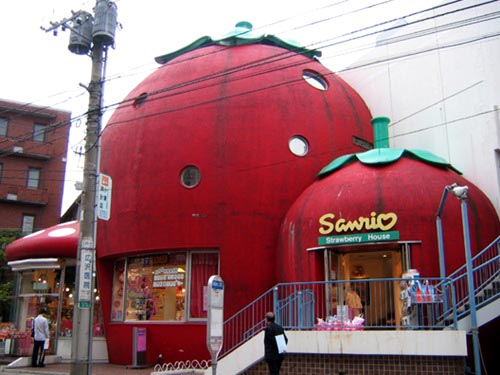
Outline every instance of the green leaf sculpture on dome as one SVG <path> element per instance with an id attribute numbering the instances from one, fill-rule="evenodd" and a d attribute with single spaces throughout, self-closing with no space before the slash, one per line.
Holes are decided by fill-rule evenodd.
<path id="1" fill-rule="evenodd" d="M 178 50 L 155 58 L 155 61 L 160 64 L 164 64 L 173 59 L 179 56 L 197 49 L 214 45 L 229 46 L 236 46 L 252 44 L 262 44 L 280 47 L 296 53 L 301 54 L 313 59 L 322 55 L 320 51 L 303 47 L 293 40 L 284 40 L 272 35 L 254 33 L 252 24 L 246 21 L 241 21 L 236 24 L 235 29 L 226 34 L 220 38 L 214 39 L 209 36 L 205 36 L 198 39 L 192 43 Z"/>
<path id="2" fill-rule="evenodd" d="M 367 165 L 383 165 L 392 163 L 404 157 L 418 160 L 431 165 L 443 168 L 448 168 L 459 174 L 463 174 L 451 165 L 448 161 L 428 151 L 416 149 L 411 150 L 407 149 L 388 148 L 388 135 L 387 127 L 390 120 L 386 117 L 378 117 L 371 120 L 374 126 L 375 148 L 365 152 L 340 156 L 331 162 L 318 173 L 318 177 L 323 178 L 340 169 L 354 162 L 358 161 Z"/>

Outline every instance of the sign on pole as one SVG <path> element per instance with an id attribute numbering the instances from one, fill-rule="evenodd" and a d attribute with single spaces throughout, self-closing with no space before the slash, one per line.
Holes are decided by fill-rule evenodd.
<path id="1" fill-rule="evenodd" d="M 111 205 L 112 187 L 112 180 L 110 176 L 101 173 L 99 175 L 98 186 L 97 209 L 97 218 L 104 220 L 109 220 L 110 218 Z"/>
<path id="2" fill-rule="evenodd" d="M 87 248 L 81 248 L 81 260 L 79 280 L 78 303 L 80 309 L 88 309 L 91 307 L 92 297 L 92 279 L 93 269 L 94 255 L 94 251 Z"/>
<path id="3" fill-rule="evenodd" d="M 223 317 L 224 295 L 224 283 L 221 277 L 217 275 L 214 275 L 209 278 L 208 285 L 208 311 L 207 334 L 207 347 L 211 354 L 212 362 L 212 370 L 213 374 L 216 374 L 217 359 L 223 344 Z"/>

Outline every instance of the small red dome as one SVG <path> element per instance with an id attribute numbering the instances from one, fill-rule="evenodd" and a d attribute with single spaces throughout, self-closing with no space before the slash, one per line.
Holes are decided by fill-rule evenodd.
<path id="1" fill-rule="evenodd" d="M 321 237 L 319 218 L 328 213 L 335 215 L 336 219 L 342 218 L 346 221 L 359 221 L 359 217 L 372 217 L 373 212 L 375 215 L 393 213 L 397 216 L 397 222 L 391 230 L 399 231 L 399 241 L 413 241 L 422 242 L 419 251 L 412 251 L 412 267 L 417 268 L 421 275 L 439 277 L 439 268 L 436 221 L 436 215 L 445 186 L 455 183 L 469 186 L 467 199 L 472 249 L 475 254 L 494 240 L 500 231 L 500 224 L 493 206 L 486 196 L 475 186 L 450 168 L 431 165 L 424 161 L 408 157 L 402 157 L 391 163 L 371 165 L 355 161 L 316 181 L 298 198 L 287 214 L 281 229 L 280 258 L 300 267 L 283 268 L 283 280 L 308 280 L 312 278 L 324 277 L 323 271 L 318 272 L 318 259 L 306 253 L 306 249 L 318 247 L 318 238 Z M 447 199 L 441 216 L 444 236 L 445 261 L 448 274 L 465 263 L 460 202 L 450 194 Z"/>
<path id="2" fill-rule="evenodd" d="M 79 235 L 79 221 L 72 221 L 53 226 L 31 234 L 16 240 L 9 244 L 6 249 L 6 254 L 9 261 L 33 258 L 46 258 L 50 257 L 61 258 L 76 258 Z"/>

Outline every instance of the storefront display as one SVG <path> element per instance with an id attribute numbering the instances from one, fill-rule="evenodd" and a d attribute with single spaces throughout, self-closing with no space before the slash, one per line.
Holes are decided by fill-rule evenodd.
<path id="1" fill-rule="evenodd" d="M 14 352 L 27 351 L 25 338 L 26 334 L 31 341 L 30 331 L 32 326 L 32 321 L 37 315 L 41 307 L 45 307 L 47 311 L 46 317 L 49 321 L 50 342 L 48 353 L 56 353 L 59 338 L 71 337 L 73 329 L 73 314 L 75 282 L 75 269 L 74 260 L 58 261 L 56 268 L 43 268 L 22 270 L 17 273 L 17 282 L 19 291 L 17 295 L 17 318 L 13 325 L 18 329 L 15 335 L 13 348 Z M 99 296 L 96 288 L 93 311 L 94 315 L 94 336 L 104 336 L 104 331 Z"/>
<path id="2" fill-rule="evenodd" d="M 113 281 L 113 289 L 111 313 L 111 320 L 116 322 L 121 321 L 185 321 L 189 319 L 205 318 L 207 313 L 205 285 L 210 275 L 218 273 L 218 253 L 172 252 L 154 255 L 121 259 L 115 262 Z M 190 313 L 188 318 L 186 314 L 186 306 L 189 299 Z M 188 288 L 188 275 L 190 282 L 190 288 Z"/>

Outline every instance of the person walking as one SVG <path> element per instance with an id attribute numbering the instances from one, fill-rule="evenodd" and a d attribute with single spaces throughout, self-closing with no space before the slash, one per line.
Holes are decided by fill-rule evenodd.
<path id="1" fill-rule="evenodd" d="M 266 325 L 264 338 L 265 356 L 265 360 L 268 365 L 270 375 L 279 375 L 281 366 L 284 359 L 284 347 L 288 341 L 285 333 L 283 327 L 276 323 L 275 322 L 275 316 L 273 312 L 268 312 L 266 315 Z M 281 345 L 277 345 L 279 341 Z"/>
<path id="2" fill-rule="evenodd" d="M 44 315 L 48 312 L 43 306 L 39 311 L 39 315 L 33 320 L 34 344 L 32 356 L 32 367 L 45 367 L 44 363 L 45 355 L 44 349 L 45 341 L 50 338 L 48 321 Z"/>

